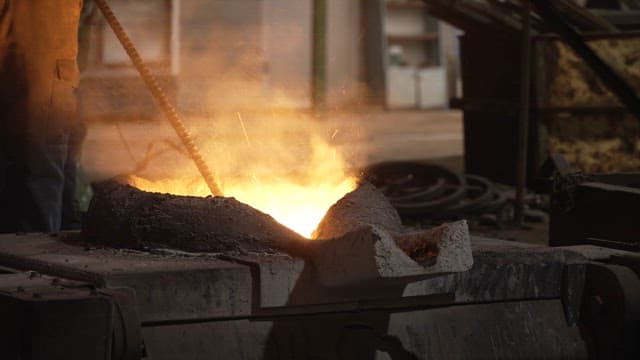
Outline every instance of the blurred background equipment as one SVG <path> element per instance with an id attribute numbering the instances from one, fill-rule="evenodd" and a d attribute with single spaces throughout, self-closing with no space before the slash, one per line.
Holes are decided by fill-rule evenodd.
<path id="1" fill-rule="evenodd" d="M 89 16 L 83 32 L 86 66 L 80 90 L 88 132 L 82 163 L 90 180 L 111 179 L 96 186 L 81 232 L 0 235 L 0 339 L 7 340 L 3 359 L 202 359 L 326 359 L 529 358 L 640 359 L 640 251 L 638 239 L 638 178 L 640 22 L 637 0 L 295 0 L 109 0 L 109 4 L 138 47 L 140 54 L 181 115 L 204 159 L 214 164 L 226 197 L 214 196 L 165 121 L 140 77 L 101 16 Z"/>

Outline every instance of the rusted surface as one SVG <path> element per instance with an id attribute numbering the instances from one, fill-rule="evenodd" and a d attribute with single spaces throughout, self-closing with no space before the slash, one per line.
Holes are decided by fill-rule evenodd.
<path id="1" fill-rule="evenodd" d="M 442 225 L 425 231 L 407 233 L 400 235 L 396 235 L 394 239 L 399 248 L 403 250 L 408 256 L 420 263 L 424 264 L 432 261 L 434 262 L 440 251 L 440 241 L 447 227 L 446 225 Z"/>

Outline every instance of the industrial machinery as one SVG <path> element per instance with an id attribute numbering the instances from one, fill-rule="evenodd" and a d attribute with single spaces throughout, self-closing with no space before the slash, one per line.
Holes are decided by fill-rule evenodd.
<path id="1" fill-rule="evenodd" d="M 460 42 L 463 90 L 463 99 L 453 99 L 452 105 L 464 111 L 465 146 L 465 164 L 467 172 L 484 176 L 502 183 L 515 184 L 517 162 L 526 161 L 527 184 L 533 186 L 541 168 L 551 154 L 558 153 L 564 155 L 572 167 L 587 173 L 633 171 L 639 170 L 637 138 L 640 134 L 640 85 L 637 74 L 638 27 L 637 4 L 626 10 L 588 10 L 570 1 L 531 0 L 446 2 L 434 0 L 427 2 L 430 11 L 436 16 L 465 30 Z M 527 114 L 526 137 L 519 136 L 521 116 Z M 523 43 L 531 43 L 527 56 L 523 55 Z M 522 37 L 524 27 L 529 27 L 529 36 Z M 526 153 L 526 158 L 518 159 L 519 153 Z"/>
<path id="2" fill-rule="evenodd" d="M 325 242 L 313 256 L 287 254 L 281 251 L 207 252 L 176 250 L 163 247 L 119 248 L 100 245 L 76 232 L 57 234 L 0 234 L 0 350 L 3 359 L 359 359 L 396 359 L 575 358 L 640 358 L 640 256 L 634 252 L 591 245 L 544 247 L 479 237 L 468 237 L 464 222 L 447 226 L 451 247 L 440 246 L 437 262 L 423 268 L 415 266 L 372 224 L 361 236 L 345 237 L 342 242 Z M 468 166 L 477 166 L 479 157 L 490 157 L 501 168 L 513 169 L 514 157 L 502 162 L 511 152 L 502 148 L 509 141 L 482 141 L 483 150 L 475 137 L 490 134 L 502 140 L 511 139 L 514 121 L 503 121 L 485 110 L 507 104 L 498 112 L 507 114 L 520 85 L 519 74 L 502 54 L 516 52 L 518 42 L 470 32 L 463 41 L 465 76 L 465 122 Z M 463 5 L 479 7 L 479 1 L 432 2 L 434 11 L 447 10 L 448 19 L 470 19 Z M 490 19 L 492 24 L 513 25 L 489 7 L 480 6 L 486 17 L 474 18 L 477 26 Z M 603 25 L 585 14 L 576 20 L 589 27 Z M 480 65 L 495 67 L 493 71 L 467 71 Z M 448 261 L 461 258 L 473 260 L 452 265 Z M 206 198 L 212 205 L 226 202 L 218 198 Z M 153 233 L 144 223 L 136 223 L 137 228 Z M 511 1 L 499 1 L 497 8 L 509 7 Z M 555 43 L 556 38 L 544 38 L 543 44 Z M 492 97 L 489 107 L 480 94 Z M 163 202 L 149 201 L 150 208 Z"/>
<path id="3" fill-rule="evenodd" d="M 324 286 L 311 262 L 281 254 L 232 256 L 172 251 L 147 252 L 87 247 L 66 244 L 61 236 L 31 234 L 0 236 L 0 304 L 3 359 L 293 359 L 308 358 L 347 359 L 602 358 L 636 358 L 640 352 L 638 338 L 640 334 L 640 259 L 637 254 L 587 245 L 555 248 L 532 246 L 485 238 L 472 238 L 474 266 L 470 271 L 435 276 L 417 281 L 379 282 L 341 286 Z"/>
<path id="4" fill-rule="evenodd" d="M 316 230 L 317 238 L 312 241 L 280 230 L 272 218 L 230 198 L 200 198 L 148 193 L 124 184 L 109 182 L 98 185 L 82 233 L 13 235 L 0 235 L 0 307 L 4 359 L 138 359 L 142 358 L 165 359 L 288 359 L 311 358 L 337 359 L 520 358 L 633 358 L 640 354 L 637 338 L 640 334 L 640 258 L 634 253 L 592 246 L 544 247 L 469 236 L 465 220 L 422 231 L 406 229 L 389 201 L 372 185 L 363 184 L 331 207 Z"/>

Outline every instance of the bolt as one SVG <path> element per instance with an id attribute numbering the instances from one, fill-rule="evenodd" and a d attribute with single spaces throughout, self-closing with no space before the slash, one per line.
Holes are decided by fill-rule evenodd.
<path id="1" fill-rule="evenodd" d="M 604 309 L 604 302 L 601 296 L 597 295 L 593 295 L 588 298 L 587 305 L 588 311 L 591 315 L 591 316 L 595 318 L 599 317 L 602 313 Z"/>

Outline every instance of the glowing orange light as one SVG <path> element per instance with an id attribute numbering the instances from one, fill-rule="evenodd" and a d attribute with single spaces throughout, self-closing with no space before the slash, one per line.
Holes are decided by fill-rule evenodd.
<path id="1" fill-rule="evenodd" d="M 238 113 L 226 121 L 218 120 L 218 133 L 227 135 L 206 143 L 203 147 L 211 157 L 208 162 L 219 178 L 225 196 L 232 197 L 272 216 L 280 223 L 309 238 L 329 207 L 356 186 L 356 178 L 348 174 L 346 161 L 340 153 L 317 135 L 318 131 L 304 126 L 300 129 L 299 117 L 294 124 L 288 119 L 270 119 L 266 122 L 245 126 L 246 121 Z M 195 174 L 185 176 L 182 168 L 175 176 L 157 181 L 152 181 L 139 177 L 131 177 L 131 184 L 143 190 L 181 195 L 206 196 L 210 194 L 203 181 Z M 292 141 L 292 132 L 296 141 Z"/>

